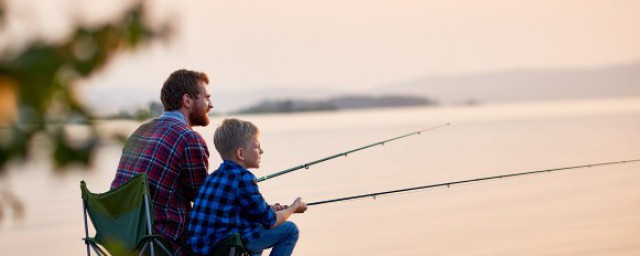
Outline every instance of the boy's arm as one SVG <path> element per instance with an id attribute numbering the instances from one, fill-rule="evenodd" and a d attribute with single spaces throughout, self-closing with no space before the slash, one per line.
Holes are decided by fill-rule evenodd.
<path id="1" fill-rule="evenodd" d="M 306 211 L 307 207 L 305 203 L 298 197 L 291 206 L 284 209 L 276 212 L 276 217 L 277 219 L 275 224 L 270 227 L 270 228 L 274 228 L 286 221 L 293 213 L 302 213 Z"/>
<path id="2" fill-rule="evenodd" d="M 242 175 L 238 183 L 236 192 L 241 209 L 239 209 L 247 215 L 252 220 L 260 223 L 266 228 L 271 227 L 277 220 L 276 213 L 265 201 L 260 192 L 253 176 L 251 175 Z"/>
<path id="3" fill-rule="evenodd" d="M 238 192 L 239 201 L 243 211 L 257 220 L 266 228 L 272 228 L 278 226 L 289 218 L 291 214 L 304 212 L 307 208 L 306 204 L 299 198 L 296 199 L 293 204 L 285 209 L 278 211 L 273 210 L 266 202 L 259 191 L 257 184 L 255 181 L 255 177 L 249 175 L 241 177 L 238 186 Z"/>
<path id="4" fill-rule="evenodd" d="M 277 203 L 273 205 L 270 205 L 273 211 L 274 210 L 275 212 L 279 211 L 289 208 L 289 206 L 287 205 L 282 205 L 278 203 Z"/>

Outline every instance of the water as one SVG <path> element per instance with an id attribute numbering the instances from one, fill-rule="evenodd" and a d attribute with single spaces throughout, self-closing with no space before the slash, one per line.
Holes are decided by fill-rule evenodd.
<path id="1" fill-rule="evenodd" d="M 261 128 L 263 149 L 262 168 L 253 172 L 260 176 L 370 143 L 448 122 L 452 125 L 340 158 L 260 183 L 261 189 L 268 201 L 290 204 L 297 195 L 310 202 L 339 197 L 471 178 L 584 164 L 640 158 L 640 98 L 433 108 L 408 108 L 238 117 L 252 121 Z M 310 207 L 307 213 L 291 217 L 301 229 L 301 237 L 295 255 L 640 255 L 640 163 L 583 169 L 471 184 L 384 197 Z M 97 151 L 98 160 L 91 171 L 74 170 L 59 175 L 52 171 L 50 162 L 43 156 L 11 170 L 8 185 L 25 203 L 27 212 L 23 222 L 6 217 L 0 228 L 0 255 L 83 255 L 86 249 L 80 238 L 84 236 L 79 181 L 86 180 L 91 190 L 98 192 L 107 190 L 118 162 L 121 145 L 109 144 Z M 104 133 L 120 130 L 130 133 L 139 123 L 122 121 L 102 124 Z M 212 144 L 213 127 L 196 129 L 210 142 L 212 169 L 221 163 Z M 221 116 L 213 119 L 214 128 L 220 121 Z"/>

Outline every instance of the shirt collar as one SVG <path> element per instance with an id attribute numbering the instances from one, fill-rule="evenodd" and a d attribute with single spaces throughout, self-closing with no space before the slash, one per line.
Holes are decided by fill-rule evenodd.
<path id="1" fill-rule="evenodd" d="M 184 124 L 188 126 L 188 123 L 185 117 L 181 112 L 177 110 L 172 110 L 174 111 L 166 111 L 162 114 L 160 118 L 168 118 L 175 119 L 175 120 L 183 122 Z"/>
<path id="2" fill-rule="evenodd" d="M 227 165 L 231 167 L 232 168 L 237 169 L 235 168 L 240 168 L 244 169 L 241 165 L 233 161 L 229 160 L 224 160 L 223 163 L 223 165 Z"/>

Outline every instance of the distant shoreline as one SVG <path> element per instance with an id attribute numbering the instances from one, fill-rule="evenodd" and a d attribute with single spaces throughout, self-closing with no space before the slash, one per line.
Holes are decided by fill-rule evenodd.
<path id="1" fill-rule="evenodd" d="M 387 95 L 378 97 L 366 96 L 346 96 L 334 97 L 322 100 L 305 100 L 293 99 L 263 100 L 250 106 L 231 113 L 232 114 L 255 114 L 278 113 L 287 113 L 317 111 L 332 111 L 354 109 L 383 108 L 392 107 L 431 106 L 439 105 L 436 101 L 425 97 L 408 96 L 400 95 Z"/>

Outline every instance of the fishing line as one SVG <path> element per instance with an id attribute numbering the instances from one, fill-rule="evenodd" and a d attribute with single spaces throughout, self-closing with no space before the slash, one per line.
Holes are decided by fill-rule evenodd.
<path id="1" fill-rule="evenodd" d="M 415 135 L 419 135 L 424 132 L 448 126 L 451 124 L 449 123 L 436 126 L 426 129 L 417 131 L 396 137 L 371 144 L 358 148 L 340 153 L 317 160 L 310 162 L 281 171 L 264 176 L 257 179 L 257 182 L 261 182 L 265 180 L 280 176 L 284 174 L 302 169 L 309 169 L 313 165 L 336 158 L 341 157 L 345 157 L 352 153 L 372 147 L 380 145 L 384 145 L 385 143 Z"/>
<path id="2" fill-rule="evenodd" d="M 318 205 L 359 199 L 371 197 L 374 198 L 381 196 L 428 189 L 440 187 L 449 187 L 460 184 L 499 179 L 536 174 L 555 172 L 565 170 L 587 168 L 609 165 L 622 164 L 640 161 L 640 159 L 630 160 L 598 163 L 564 167 L 542 170 L 523 172 L 492 176 L 457 181 L 435 184 L 414 187 L 394 190 L 373 193 L 351 196 L 332 199 L 309 203 L 305 204 L 308 206 Z"/>

